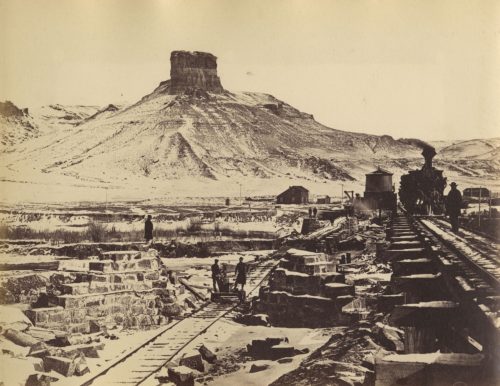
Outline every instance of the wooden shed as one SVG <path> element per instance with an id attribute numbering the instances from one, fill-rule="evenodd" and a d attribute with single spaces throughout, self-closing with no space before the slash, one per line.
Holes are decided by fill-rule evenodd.
<path id="1" fill-rule="evenodd" d="M 288 189 L 277 196 L 277 204 L 307 204 L 309 201 L 309 191 L 305 188 L 301 186 L 290 186 Z"/>

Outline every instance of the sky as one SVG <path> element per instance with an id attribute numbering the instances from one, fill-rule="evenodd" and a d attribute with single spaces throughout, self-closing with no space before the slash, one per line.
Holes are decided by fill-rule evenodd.
<path id="1" fill-rule="evenodd" d="M 169 57 L 172 50 L 194 50 L 210 52 L 218 57 L 218 71 L 224 88 L 233 91 L 256 91 L 268 93 L 315 117 L 320 122 L 333 128 L 396 137 L 416 137 L 429 140 L 500 137 L 500 1 L 424 0 L 348 0 L 344 1 L 268 0 L 139 1 L 129 0 L 0 0 L 0 101 L 10 100 L 20 107 L 33 107 L 52 103 L 102 105 L 136 101 L 153 90 L 160 82 L 169 78 Z"/>

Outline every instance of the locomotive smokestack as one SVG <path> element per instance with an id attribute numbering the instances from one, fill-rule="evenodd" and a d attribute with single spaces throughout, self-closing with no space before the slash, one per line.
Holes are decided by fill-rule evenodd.
<path id="1" fill-rule="evenodd" d="M 424 168 L 429 169 L 433 168 L 432 167 L 432 161 L 435 155 L 437 154 L 434 148 L 430 146 L 425 146 L 421 154 L 422 154 L 425 160 L 425 163 Z"/>

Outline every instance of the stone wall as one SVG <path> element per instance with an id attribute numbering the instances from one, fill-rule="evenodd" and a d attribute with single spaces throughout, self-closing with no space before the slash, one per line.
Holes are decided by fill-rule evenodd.
<path id="1" fill-rule="evenodd" d="M 24 312 L 35 326 L 64 331 L 89 333 L 93 325 L 118 324 L 128 328 L 145 328 L 166 323 L 169 317 L 178 315 L 184 310 L 176 302 L 176 289 L 167 287 L 169 282 L 160 275 L 161 268 L 155 252 L 123 251 L 103 252 L 98 259 L 88 263 L 89 271 L 73 272 L 52 281 L 56 283 L 52 289 L 38 299 L 36 306 Z"/>

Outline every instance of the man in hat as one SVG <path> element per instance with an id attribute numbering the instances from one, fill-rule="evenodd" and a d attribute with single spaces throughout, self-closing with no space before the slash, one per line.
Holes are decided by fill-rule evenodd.
<path id="1" fill-rule="evenodd" d="M 213 286 L 213 288 L 214 292 L 221 291 L 221 282 L 222 276 L 220 267 L 218 264 L 218 259 L 214 259 L 214 263 L 211 267 Z"/>
<path id="2" fill-rule="evenodd" d="M 236 266 L 235 270 L 236 278 L 234 288 L 236 291 L 238 284 L 241 284 L 241 291 L 243 291 L 246 283 L 246 273 L 247 275 L 246 269 L 246 265 L 243 261 L 243 257 L 239 257 L 239 262 Z"/>
<path id="3" fill-rule="evenodd" d="M 144 235 L 147 244 L 149 244 L 152 242 L 153 236 L 153 229 L 152 216 L 150 215 L 148 215 L 146 220 L 145 223 L 145 237 Z"/>
<path id="4" fill-rule="evenodd" d="M 457 233 L 459 228 L 459 217 L 462 206 L 462 196 L 460 192 L 457 188 L 457 184 L 454 182 L 450 183 L 451 189 L 446 199 L 446 211 L 450 218 L 451 227 L 453 232 Z"/>

